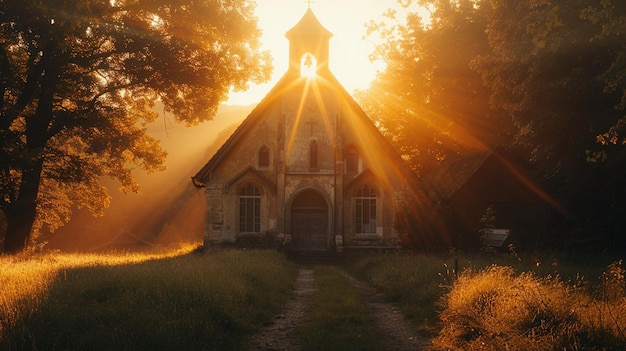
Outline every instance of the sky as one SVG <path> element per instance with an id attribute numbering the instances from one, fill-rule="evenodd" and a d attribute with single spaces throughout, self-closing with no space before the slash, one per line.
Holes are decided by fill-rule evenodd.
<path id="1" fill-rule="evenodd" d="M 330 69 L 344 87 L 351 93 L 356 89 L 365 89 L 375 77 L 377 71 L 382 70 L 385 65 L 381 62 L 370 62 L 369 57 L 375 46 L 374 38 L 364 39 L 366 32 L 365 24 L 371 20 L 377 21 L 382 20 L 382 15 L 388 8 L 399 8 L 395 0 L 311 0 L 310 6 L 317 18 L 325 28 L 332 32 L 333 36 L 330 40 Z M 227 104 L 238 105 L 256 104 L 266 95 L 287 70 L 288 64 L 288 41 L 285 37 L 285 33 L 290 29 L 302 18 L 308 7 L 308 0 L 257 0 L 256 14 L 259 28 L 263 31 L 261 41 L 264 50 L 269 50 L 273 58 L 274 71 L 269 82 L 259 85 L 253 85 L 245 92 L 231 93 Z"/>

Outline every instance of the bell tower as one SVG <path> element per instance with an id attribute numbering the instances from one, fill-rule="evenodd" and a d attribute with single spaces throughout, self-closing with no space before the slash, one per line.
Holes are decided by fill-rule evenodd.
<path id="1" fill-rule="evenodd" d="M 289 41 L 289 74 L 294 76 L 309 75 L 316 74 L 322 76 L 329 73 L 328 60 L 329 62 L 329 41 L 333 34 L 323 27 L 310 8 L 306 12 L 299 22 L 286 33 L 286 37 Z"/>

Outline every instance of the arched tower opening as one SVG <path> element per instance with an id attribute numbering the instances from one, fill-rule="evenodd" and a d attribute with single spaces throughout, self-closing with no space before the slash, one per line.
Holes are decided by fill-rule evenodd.
<path id="1" fill-rule="evenodd" d="M 296 76 L 304 76 L 303 68 L 315 67 L 313 72 L 319 75 L 323 75 L 329 71 L 328 67 L 329 55 L 329 41 L 333 34 L 323 27 L 310 8 L 309 8 L 303 17 L 294 27 L 287 31 L 286 36 L 289 41 L 289 62 L 290 60 L 289 72 Z"/>
<path id="2" fill-rule="evenodd" d="M 312 54 L 307 52 L 302 56 L 301 61 L 300 72 L 300 76 L 310 78 L 314 78 L 316 74 L 317 70 L 317 60 Z"/>

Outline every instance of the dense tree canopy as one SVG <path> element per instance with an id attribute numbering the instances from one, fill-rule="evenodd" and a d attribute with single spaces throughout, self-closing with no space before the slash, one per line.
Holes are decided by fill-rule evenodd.
<path id="1" fill-rule="evenodd" d="M 483 81 L 494 90 L 491 97 L 492 107 L 503 111 L 514 123 L 517 131 L 515 141 L 528 149 L 534 162 L 540 164 L 546 176 L 558 175 L 564 177 L 583 171 L 587 166 L 583 160 L 595 147 L 596 136 L 609 127 L 615 120 L 615 96 L 603 92 L 604 85 L 599 78 L 610 66 L 615 50 L 620 48 L 615 41 L 605 40 L 589 41 L 596 29 L 591 23 L 581 18 L 581 10 L 587 1 L 582 0 L 560 5 L 558 1 L 519 2 L 493 1 L 493 16 L 487 29 L 491 50 L 490 54 L 477 58 L 475 67 L 483 74 Z"/>
<path id="2" fill-rule="evenodd" d="M 626 5 L 612 0 L 537 1 L 477 0 L 422 0 L 404 2 L 406 18 L 400 18 L 392 11 L 386 23 L 371 25 L 372 32 L 385 39 L 373 56 L 386 60 L 388 67 L 360 97 L 366 109 L 405 157 L 423 177 L 443 160 L 481 147 L 513 149 L 527 161 L 562 204 L 571 210 L 586 233 L 603 236 L 604 245 L 619 240 L 626 203 L 623 184 L 626 150 L 617 144 L 623 143 L 624 113 L 626 109 Z M 430 9 L 430 18 L 423 19 L 421 8 Z"/>
<path id="3" fill-rule="evenodd" d="M 487 29 L 491 53 L 476 60 L 476 69 L 481 72 L 484 82 L 494 90 L 491 96 L 492 107 L 501 110 L 516 126 L 516 145 L 521 146 L 561 203 L 571 210 L 578 221 L 576 225 L 583 237 L 576 240 L 609 247 L 625 240 L 621 236 L 624 221 L 622 213 L 626 210 L 626 200 L 623 185 L 625 150 L 614 145 L 603 147 L 596 142 L 620 117 L 619 104 L 621 92 L 618 88 L 623 71 L 615 70 L 615 65 L 626 52 L 623 37 L 623 28 L 604 36 L 602 27 L 587 17 L 603 2 L 593 0 L 559 1 L 542 0 L 533 2 L 492 1 L 493 14 Z M 613 15 L 624 16 L 626 8 L 622 5 L 611 9 Z M 565 240 L 575 239 L 568 235 Z"/>
<path id="4" fill-rule="evenodd" d="M 489 15 L 488 7 L 476 7 L 472 1 L 442 1 L 423 2 L 431 11 L 426 24 L 420 13 L 409 11 L 405 22 L 393 12 L 388 13 L 389 23 L 370 23 L 370 32 L 379 34 L 383 40 L 373 57 L 383 59 L 389 66 L 381 73 L 369 89 L 359 95 L 364 107 L 395 144 L 405 158 L 409 160 L 417 172 L 424 176 L 446 158 L 453 157 L 469 149 L 481 149 L 502 141 L 507 136 L 509 127 L 490 110 L 489 101 L 490 90 L 484 85 L 479 74 L 470 67 L 476 56 L 488 54 L 489 48 L 485 31 Z M 406 8 L 416 10 L 409 1 Z"/>
<path id="5" fill-rule="evenodd" d="M 190 125 L 212 118 L 220 102 L 224 100 L 231 88 L 243 89 L 249 80 L 260 81 L 269 78 L 268 54 L 260 52 L 253 3 L 247 0 L 212 1 L 208 0 L 0 0 L 0 162 L 0 207 L 6 219 L 5 251 L 18 252 L 28 242 L 34 223 L 46 223 L 54 228 L 69 219 L 72 206 L 86 207 L 96 214 L 107 206 L 108 196 L 99 182 L 104 176 L 117 179 L 125 190 L 137 190 L 131 169 L 139 168 L 149 172 L 162 169 L 166 154 L 155 139 L 146 134 L 146 125 L 155 119 L 154 104 L 158 101 L 181 122 Z"/>
<path id="6" fill-rule="evenodd" d="M 622 134 L 626 128 L 626 115 L 623 114 L 626 109 L 626 41 L 623 39 L 626 32 L 626 3 L 618 0 L 605 0 L 588 6 L 582 10 L 582 17 L 594 24 L 596 27 L 596 34 L 590 39 L 594 42 L 599 41 L 607 41 L 614 42 L 618 49 L 614 53 L 614 58 L 609 68 L 600 77 L 605 84 L 605 91 L 621 94 L 621 99 L 616 109 L 622 112 L 622 115 L 612 127 L 607 131 L 598 136 L 598 141 L 603 144 L 626 144 L 626 137 Z"/>

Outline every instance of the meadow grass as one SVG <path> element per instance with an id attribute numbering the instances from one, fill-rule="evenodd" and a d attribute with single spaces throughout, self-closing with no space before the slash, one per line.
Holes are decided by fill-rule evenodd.
<path id="1" fill-rule="evenodd" d="M 355 287 L 348 283 L 338 268 L 331 266 L 316 266 L 314 270 L 316 290 L 313 294 L 312 310 L 297 331 L 302 343 L 303 350 L 379 350 L 381 345 L 381 335 L 375 324 L 372 308 L 364 303 L 362 294 Z"/>
<path id="2" fill-rule="evenodd" d="M 493 265 L 508 267 L 516 274 L 531 273 L 539 278 L 556 277 L 566 286 L 574 286 L 589 296 L 601 282 L 602 272 L 616 259 L 617 255 L 587 255 L 567 253 L 536 252 L 518 253 L 512 250 L 509 252 L 472 254 L 450 253 L 445 254 L 397 253 L 375 254 L 348 257 L 346 261 L 346 269 L 382 293 L 386 300 L 397 305 L 403 313 L 424 336 L 436 337 L 442 329 L 442 322 L 440 315 L 446 307 L 444 298 L 451 290 L 461 288 L 454 285 L 458 277 L 465 271 L 477 272 Z"/>
<path id="3" fill-rule="evenodd" d="M 13 256 L 0 256 L 0 339 L 2 339 L 3 331 L 31 312 L 39 306 L 47 294 L 49 289 L 59 274 L 69 269 L 82 267 L 103 265 L 110 266 L 129 264 L 143 262 L 149 260 L 168 258 L 189 253 L 195 248 L 189 244 L 178 249 L 165 252 L 144 253 L 114 252 L 103 254 L 77 253 L 65 253 L 61 254 L 56 252 L 42 253 L 26 253 Z"/>
<path id="4" fill-rule="evenodd" d="M 353 274 L 383 294 L 386 300 L 397 305 L 403 313 L 418 329 L 423 335 L 430 335 L 434 333 L 437 320 L 437 311 L 434 307 L 442 294 L 440 286 L 442 280 L 440 274 L 443 268 L 442 261 L 434 259 L 432 255 L 392 254 L 384 254 L 351 258 L 348 262 L 347 269 Z"/>
<path id="5" fill-rule="evenodd" d="M 295 281 L 297 266 L 277 252 L 252 250 L 219 250 L 199 255 L 192 252 L 193 247 L 162 253 L 64 254 L 60 253 L 36 254 L 0 257 L 0 350 L 56 350 L 60 349 L 121 350 L 172 349 L 227 350 L 242 348 L 250 335 L 282 309 Z M 620 349 L 626 342 L 626 285 L 625 272 L 617 256 L 543 253 L 510 253 L 472 255 L 396 253 L 350 257 L 344 262 L 347 270 L 382 293 L 386 300 L 394 302 L 423 335 L 433 338 L 434 349 L 457 350 L 488 349 L 495 350 Z M 347 283 L 337 267 L 319 266 L 315 268 L 316 286 L 312 311 L 297 331 L 305 350 L 377 350 L 382 337 L 373 322 L 372 310 L 364 303 L 358 290 Z"/>
<path id="6" fill-rule="evenodd" d="M 52 266 L 50 262 L 74 261 L 60 254 L 53 257 L 9 263 L 2 261 L 24 279 L 21 284 L 37 286 L 18 293 L 8 294 L 12 312 L 2 317 L 4 327 L 0 336 L 0 349 L 15 350 L 29 349 L 34 350 L 84 349 L 97 350 L 146 350 L 193 349 L 197 350 L 236 349 L 242 346 L 248 336 L 282 308 L 294 284 L 296 267 L 277 252 L 252 250 L 248 251 L 225 250 L 206 253 L 132 258 L 124 263 L 115 254 L 110 260 L 96 254 L 93 261 L 85 259 L 84 263 L 61 264 L 56 268 L 42 268 L 37 263 Z M 10 276 L 10 280 L 16 281 L 22 278 Z"/>

